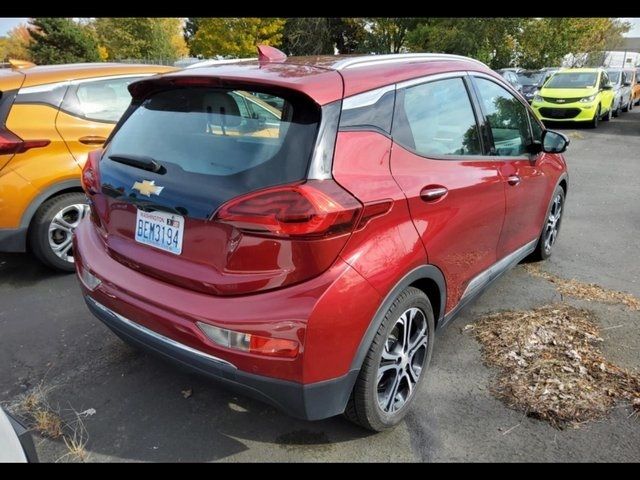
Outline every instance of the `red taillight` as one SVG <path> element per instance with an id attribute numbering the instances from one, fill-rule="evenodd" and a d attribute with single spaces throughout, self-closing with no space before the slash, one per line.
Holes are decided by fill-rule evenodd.
<path id="1" fill-rule="evenodd" d="M 243 231 L 285 237 L 309 237 L 314 238 L 330 236 L 352 231 L 359 216 L 362 207 L 360 203 L 332 180 L 313 180 L 306 183 L 272 188 L 256 192 L 234 199 L 222 206 L 215 217 L 217 221 L 231 225 Z"/>
<path id="2" fill-rule="evenodd" d="M 31 140 L 24 140 L 6 128 L 0 128 L 0 154 L 12 154 L 23 153 L 30 149 L 44 147 L 50 144 L 50 140 L 45 139 Z"/>
<path id="3" fill-rule="evenodd" d="M 224 347 L 261 355 L 294 358 L 299 354 L 299 345 L 297 341 L 287 339 L 261 336 L 229 330 L 205 323 L 201 322 L 196 322 L 200 329 L 213 342 Z"/>
<path id="4" fill-rule="evenodd" d="M 88 196 L 96 193 L 99 191 L 99 169 L 98 164 L 102 150 L 97 150 L 89 153 L 82 171 L 81 180 L 82 188 Z"/>

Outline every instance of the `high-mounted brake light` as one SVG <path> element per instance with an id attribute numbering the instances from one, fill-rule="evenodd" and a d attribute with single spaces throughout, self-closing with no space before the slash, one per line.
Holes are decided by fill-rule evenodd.
<path id="1" fill-rule="evenodd" d="M 245 232 L 284 237 L 315 238 L 332 236 L 352 231 L 359 217 L 362 207 L 358 201 L 332 180 L 313 180 L 306 183 L 270 188 L 233 199 L 221 207 L 214 219 L 219 222 L 229 224 Z"/>
<path id="2" fill-rule="evenodd" d="M 33 148 L 38 148 L 45 147 L 50 144 L 50 140 L 46 139 L 28 140 L 24 140 L 6 128 L 0 128 L 0 154 L 12 154 L 23 153 Z"/>
<path id="3" fill-rule="evenodd" d="M 246 352 L 269 356 L 277 356 L 281 357 L 294 358 L 298 355 L 299 347 L 298 342 L 292 340 L 269 337 L 264 337 L 225 329 L 201 322 L 197 322 L 198 327 L 202 330 L 209 339 L 215 343 L 224 347 L 241 350 Z"/>
<path id="4" fill-rule="evenodd" d="M 83 189 L 87 195 L 93 195 L 99 191 L 99 169 L 98 165 L 102 150 L 97 150 L 89 153 L 81 174 L 81 184 Z"/>

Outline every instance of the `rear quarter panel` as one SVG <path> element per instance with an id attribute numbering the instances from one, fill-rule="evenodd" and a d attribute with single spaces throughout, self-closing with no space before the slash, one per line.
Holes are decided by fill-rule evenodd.
<path id="1" fill-rule="evenodd" d="M 40 192 L 58 183 L 79 178 L 81 169 L 69 152 L 62 138 L 55 128 L 55 120 L 58 110 L 46 105 L 25 105 L 13 105 L 6 123 L 8 129 L 24 139 L 48 139 L 52 142 L 45 148 L 35 148 L 14 156 L 0 174 L 0 216 L 3 228 L 14 228 L 19 226 L 24 212 Z"/>

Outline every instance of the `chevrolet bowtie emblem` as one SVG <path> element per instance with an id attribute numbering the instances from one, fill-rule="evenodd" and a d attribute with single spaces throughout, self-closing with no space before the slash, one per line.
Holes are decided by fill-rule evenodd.
<path id="1" fill-rule="evenodd" d="M 141 195 L 144 195 L 148 197 L 152 194 L 156 195 L 160 195 L 164 187 L 155 185 L 155 181 L 150 181 L 144 180 L 141 182 L 135 182 L 132 188 L 139 191 Z"/>

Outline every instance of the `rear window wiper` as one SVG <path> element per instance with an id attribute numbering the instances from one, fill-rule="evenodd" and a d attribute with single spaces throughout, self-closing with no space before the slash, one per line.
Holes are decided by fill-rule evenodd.
<path id="1" fill-rule="evenodd" d="M 161 164 L 152 158 L 147 156 L 124 154 L 114 154 L 107 157 L 112 161 L 124 164 L 138 168 L 156 173 L 164 173 L 166 170 Z"/>

